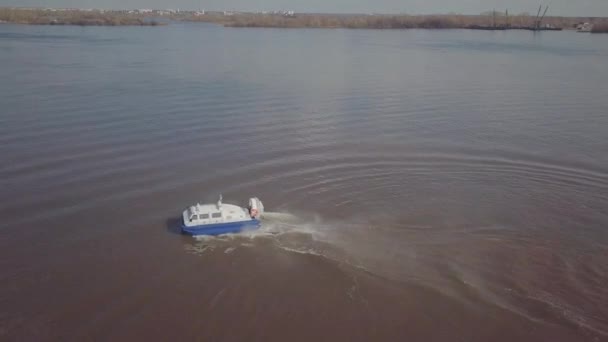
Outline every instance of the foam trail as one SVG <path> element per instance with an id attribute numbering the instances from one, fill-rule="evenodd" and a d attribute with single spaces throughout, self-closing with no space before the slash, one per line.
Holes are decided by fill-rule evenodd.
<path id="1" fill-rule="evenodd" d="M 320 220 L 318 217 L 314 216 L 314 220 L 307 220 L 293 214 L 284 212 L 265 212 L 262 217 L 262 228 L 259 232 L 274 235 L 279 235 L 295 233 L 299 233 L 309 235 L 318 238 L 322 231 L 319 226 Z"/>
<path id="2" fill-rule="evenodd" d="M 297 221 L 298 217 L 294 215 L 289 213 L 275 212 L 265 212 L 261 215 L 262 220 L 269 221 Z"/>

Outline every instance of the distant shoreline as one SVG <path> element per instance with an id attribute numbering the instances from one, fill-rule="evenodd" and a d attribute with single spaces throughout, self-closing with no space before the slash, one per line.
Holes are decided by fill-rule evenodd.
<path id="1" fill-rule="evenodd" d="M 589 22 L 601 27 L 608 24 L 608 18 L 552 17 L 545 17 L 540 25 L 535 25 L 535 17 L 527 14 L 510 15 L 496 12 L 483 15 L 459 15 L 455 14 L 443 15 L 377 15 L 373 14 L 365 15 L 361 14 L 345 15 L 323 14 L 247 13 L 216 13 L 188 16 L 182 19 L 187 21 L 216 23 L 226 27 L 269 28 L 310 28 L 333 29 L 339 28 L 350 29 L 462 29 L 485 30 L 575 30 L 576 26 L 584 22 Z"/>
<path id="2" fill-rule="evenodd" d="M 125 10 L 107 11 L 103 10 L 0 8 L 0 23 L 8 23 L 34 25 L 114 26 L 149 26 L 166 25 L 168 21 L 207 22 L 229 27 L 260 28 L 309 28 L 332 29 L 340 28 L 349 29 L 463 29 L 486 30 L 511 30 L 515 29 L 534 30 L 573 30 L 578 25 L 585 22 L 593 24 L 595 32 L 608 32 L 608 18 L 596 17 L 544 17 L 541 25 L 535 26 L 535 16 L 525 13 L 511 15 L 507 13 L 491 12 L 479 15 L 463 15 L 455 14 L 433 15 L 348 14 L 314 14 L 287 12 L 255 13 L 235 12 L 219 12 L 152 10 Z"/>
<path id="3" fill-rule="evenodd" d="M 36 9 L 28 9 L 0 8 L 0 23 L 5 23 L 32 25 L 61 25 L 84 26 L 156 26 L 164 24 L 153 19 L 139 14 L 132 14 L 121 11 L 94 11 L 72 10 Z"/>

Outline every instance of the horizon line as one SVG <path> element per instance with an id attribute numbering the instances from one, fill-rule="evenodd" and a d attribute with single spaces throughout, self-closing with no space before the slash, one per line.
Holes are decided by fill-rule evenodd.
<path id="1" fill-rule="evenodd" d="M 155 11 L 168 11 L 168 10 L 180 12 L 197 12 L 202 10 L 206 12 L 232 12 L 246 14 L 257 14 L 270 12 L 291 11 L 287 9 L 258 10 L 258 11 L 230 9 L 182 9 L 178 8 L 174 9 L 170 8 L 94 8 L 68 7 L 57 7 L 49 6 L 45 7 L 39 6 L 0 6 L 0 9 L 20 9 L 25 10 L 32 9 L 43 10 L 47 9 L 62 10 L 92 10 L 115 11 L 144 10 L 143 9 Z M 396 15 L 419 16 L 444 16 L 449 15 L 472 16 L 482 16 L 492 12 L 503 13 L 503 10 L 498 10 L 494 9 L 475 14 L 459 13 L 454 12 L 440 13 L 415 14 L 404 12 L 370 12 L 366 13 L 356 12 L 303 12 L 293 11 L 297 14 L 312 15 Z M 550 15 L 547 17 L 593 18 L 608 18 L 608 16 L 567 15 Z M 529 15 L 534 16 L 532 12 L 520 12 L 511 14 L 511 16 Z"/>

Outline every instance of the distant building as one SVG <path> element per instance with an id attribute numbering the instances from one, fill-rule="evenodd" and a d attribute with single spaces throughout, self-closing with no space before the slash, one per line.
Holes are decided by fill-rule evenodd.
<path id="1" fill-rule="evenodd" d="M 593 28 L 593 24 L 586 22 L 584 23 L 579 23 L 576 28 L 578 32 L 591 32 Z"/>

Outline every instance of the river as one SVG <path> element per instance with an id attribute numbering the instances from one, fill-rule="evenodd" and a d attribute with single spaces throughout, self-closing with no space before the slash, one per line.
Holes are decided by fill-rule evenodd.
<path id="1" fill-rule="evenodd" d="M 156 340 L 261 341 L 608 341 L 608 36 L 562 32 L 438 30 L 240 29 L 193 23 L 176 23 L 162 27 L 75 27 L 0 25 L 0 339 L 11 341 Z M 259 231 L 236 236 L 197 239 L 179 234 L 179 215 L 188 204 L 216 201 L 220 193 L 226 202 L 242 204 L 257 195 L 272 213 Z"/>

